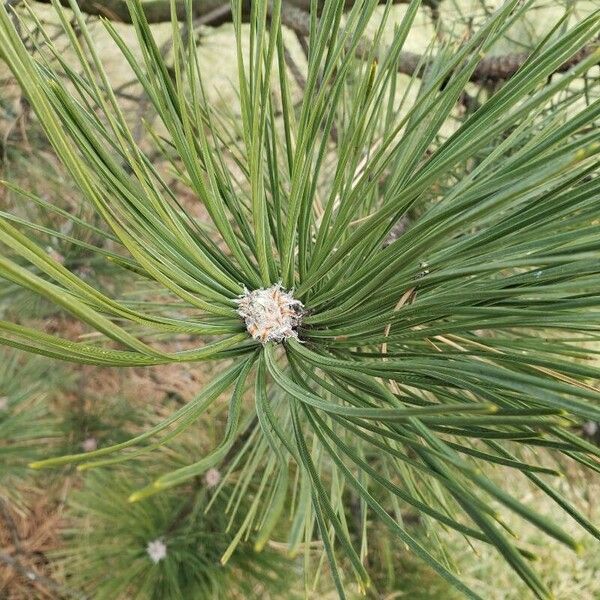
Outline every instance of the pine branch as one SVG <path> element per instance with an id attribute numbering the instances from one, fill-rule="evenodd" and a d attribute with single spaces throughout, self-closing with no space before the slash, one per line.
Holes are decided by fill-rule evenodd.
<path id="1" fill-rule="evenodd" d="M 504 81 L 512 77 L 530 56 L 527 52 L 487 57 L 481 61 L 471 76 L 471 81 L 475 83 L 494 83 Z M 132 23 L 131 16 L 125 0 L 104 0 L 100 3 L 93 0 L 78 0 L 77 4 L 84 14 L 102 16 L 112 21 Z M 229 3 L 222 0 L 205 0 L 193 3 L 193 19 L 205 25 L 217 26 L 231 21 L 231 13 Z M 282 16 L 282 23 L 291 29 L 300 37 L 308 37 L 310 21 L 308 13 L 310 6 L 310 0 L 285 0 Z M 171 8 L 169 0 L 149 0 L 143 4 L 146 18 L 150 24 L 169 22 L 171 18 Z M 407 51 L 401 53 L 397 72 L 411 76 L 422 77 L 427 65 L 420 54 Z M 594 44 L 584 48 L 558 68 L 556 72 L 565 72 L 591 54 L 598 45 Z M 186 17 L 186 4 L 184 0 L 175 1 L 175 11 L 177 19 L 183 21 Z M 370 40 L 364 39 L 355 51 L 358 57 L 368 56 L 371 45 Z M 437 12 L 441 0 L 424 0 L 423 5 Z M 246 0 L 243 13 L 246 17 L 250 12 L 250 1 Z M 344 8 L 348 9 L 354 4 L 354 0 L 346 0 Z M 71 0 L 60 0 L 61 4 L 68 8 Z M 406 4 L 410 0 L 394 0 L 394 4 Z M 40 3 L 50 3 L 51 0 L 34 0 Z"/>
<path id="2" fill-rule="evenodd" d="M 80 9 L 84 14 L 102 16 L 110 20 L 126 23 L 132 23 L 131 15 L 125 0 L 103 0 L 99 2 L 92 0 L 76 0 Z M 230 3 L 222 0 L 194 0 L 193 5 L 193 19 L 204 18 L 207 25 L 217 26 L 231 20 Z M 153 24 L 171 21 L 171 5 L 169 0 L 147 0 L 143 6 L 148 23 Z M 305 11 L 310 9 L 311 0 L 285 0 L 285 10 L 294 9 Z M 183 21 L 186 17 L 186 4 L 184 0 L 175 0 L 175 10 L 177 19 Z M 423 4 L 433 9 L 437 7 L 440 0 L 424 0 Z M 249 16 L 251 4 L 250 0 L 245 0 L 243 13 Z M 346 0 L 345 4 L 346 10 L 354 4 L 354 0 Z M 69 0 L 59 0 L 66 9 L 70 7 Z M 406 4 L 410 0 L 393 0 L 398 4 Z M 51 0 L 34 0 L 41 3 L 50 3 Z"/>
<path id="3" fill-rule="evenodd" d="M 509 80 L 522 67 L 529 57 L 529 53 L 515 53 L 484 58 L 475 69 L 470 79 L 473 83 L 494 83 Z M 299 36 L 308 37 L 310 29 L 310 18 L 308 12 L 295 7 L 288 7 L 282 13 L 282 23 L 291 29 Z M 427 61 L 423 61 L 423 55 L 414 52 L 404 51 L 399 54 L 398 72 L 410 76 L 422 77 L 427 67 Z M 556 73 L 565 72 L 592 54 L 598 46 L 598 41 L 583 48 L 557 69 Z M 356 48 L 355 53 L 358 58 L 366 58 L 371 56 L 372 42 L 364 37 Z"/>
<path id="4" fill-rule="evenodd" d="M 523 65 L 529 57 L 529 53 L 517 53 L 498 56 L 493 56 L 483 59 L 476 68 L 471 78 L 472 82 L 483 83 L 503 81 L 511 78 Z M 598 41 L 583 48 L 560 66 L 555 72 L 558 73 L 565 72 L 592 54 L 598 46 Z"/>
<path id="5" fill-rule="evenodd" d="M 24 44 L 5 9 L 0 5 L 0 52 L 74 183 L 107 226 L 107 233 L 15 184 L 7 184 L 16 194 L 119 246 L 94 246 L 99 256 L 146 278 L 153 286 L 134 302 L 105 285 L 93 287 L 35 245 L 38 234 L 55 230 L 7 212 L 0 214 L 0 239 L 11 251 L 0 259 L 0 276 L 55 303 L 101 337 L 77 341 L 19 323 L 0 321 L 0 342 L 44 355 L 85 364 L 126 367 L 211 360 L 221 366 L 193 399 L 129 440 L 79 454 L 36 460 L 34 468 L 81 462 L 87 467 L 119 463 L 168 443 L 229 396 L 228 422 L 216 450 L 194 461 L 164 473 L 129 498 L 157 503 L 153 514 L 144 504 L 121 510 L 132 481 L 105 475 L 87 498 L 124 526 L 119 531 L 110 519 L 95 539 L 123 532 L 139 557 L 147 557 L 146 541 L 158 540 L 183 504 L 176 493 L 150 499 L 158 492 L 194 480 L 233 455 L 246 462 L 224 510 L 213 510 L 217 519 L 242 521 L 221 562 L 226 563 L 240 541 L 256 532 L 258 548 L 268 541 L 284 512 L 295 479 L 289 546 L 297 550 L 317 526 L 339 596 L 345 597 L 337 549 L 365 587 L 369 578 L 347 526 L 350 493 L 360 498 L 363 522 L 375 519 L 441 577 L 469 598 L 478 595 L 449 567 L 435 537 L 418 540 L 398 520 L 398 505 L 438 526 L 493 546 L 538 598 L 550 592 L 528 561 L 534 554 L 507 535 L 494 504 L 573 550 L 579 542 L 554 519 L 547 518 L 485 472 L 501 465 L 520 473 L 598 540 L 600 530 L 539 474 L 558 476 L 560 472 L 532 458 L 538 447 L 597 471 L 597 448 L 574 433 L 575 425 L 600 419 L 599 369 L 583 359 L 597 354 L 588 343 L 600 329 L 598 298 L 589 292 L 600 284 L 595 222 L 600 181 L 592 176 L 600 152 L 593 129 L 600 112 L 595 93 L 571 84 L 598 59 L 594 52 L 563 77 L 550 78 L 587 45 L 596 45 L 600 15 L 595 13 L 556 36 L 481 105 L 473 119 L 455 119 L 454 109 L 482 53 L 505 36 L 519 0 L 508 0 L 454 49 L 437 57 L 433 84 L 397 103 L 397 64 L 408 64 L 401 48 L 419 13 L 415 3 L 396 27 L 396 44 L 375 50 L 366 31 L 376 3 L 355 4 L 343 32 L 340 0 L 328 0 L 311 44 L 300 110 L 295 109 L 289 89 L 279 15 L 267 23 L 269 0 L 253 0 L 255 24 L 247 29 L 235 18 L 240 110 L 217 112 L 207 103 L 200 66 L 181 29 L 173 26 L 173 62 L 161 54 L 140 1 L 129 1 L 144 63 L 129 50 L 131 42 L 105 23 L 165 127 L 155 144 L 172 162 L 179 184 L 205 208 L 210 227 L 202 228 L 132 137 L 125 115 L 90 64 L 101 65 L 102 55 L 90 42 L 76 65 L 45 66 Z M 83 544 L 75 537 L 70 553 L 85 570 L 72 579 L 82 581 L 102 563 L 101 544 L 86 543 L 88 566 L 78 559 Z M 381 245 L 404 214 L 415 220 L 395 243 Z M 189 334 L 197 341 L 191 349 L 159 342 Z M 246 445 L 238 424 L 246 410 L 254 429 Z M 170 553 L 171 573 L 198 574 Z M 356 69 L 367 51 L 383 68 Z M 487 74 L 511 71 L 515 63 L 495 62 Z M 195 538 L 183 546 L 191 554 L 209 546 Z M 75 26 L 91 40 L 85 17 L 77 12 Z M 285 2 L 284 19 L 296 11 L 305 25 L 305 13 Z M 74 85 L 76 96 L 59 84 L 63 72 Z M 327 143 L 334 126 L 339 133 L 337 145 Z M 75 33 L 66 18 L 62 25 L 72 40 Z M 139 570 L 157 573 L 149 560 Z M 155 517 L 149 537 L 146 516 Z M 112 561 L 114 544 L 103 555 Z M 47 42 L 54 55 L 63 50 Z"/>
<path id="6" fill-rule="evenodd" d="M 77 4 L 83 13 L 94 16 L 101 16 L 110 20 L 129 24 L 133 21 L 125 0 L 103 0 L 99 2 L 92 0 L 78 0 Z M 144 5 L 144 12 L 149 23 L 153 24 L 171 21 L 171 8 L 169 0 L 148 0 Z M 223 0 L 201 0 L 193 3 L 193 17 L 198 18 L 224 6 Z M 180 0 L 175 3 L 175 12 L 178 20 L 185 20 L 186 15 L 185 2 Z M 70 8 L 70 0 L 59 0 L 62 6 Z M 51 0 L 35 0 L 40 3 L 49 4 Z"/>

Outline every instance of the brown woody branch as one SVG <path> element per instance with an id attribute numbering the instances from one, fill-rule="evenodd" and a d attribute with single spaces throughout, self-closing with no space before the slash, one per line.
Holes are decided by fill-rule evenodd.
<path id="1" fill-rule="evenodd" d="M 479 63 L 471 76 L 471 82 L 491 84 L 507 80 L 515 74 L 528 58 L 528 53 L 517 53 L 485 58 Z M 103 16 L 111 20 L 126 23 L 132 23 L 126 0 L 76 0 L 81 11 L 89 15 Z M 223 0 L 192 0 L 192 18 L 198 22 L 215 26 L 231 20 L 230 3 Z M 308 36 L 310 23 L 309 12 L 311 0 L 283 0 L 282 23 L 294 31 L 300 38 Z M 171 21 L 170 0 L 145 0 L 143 5 L 147 20 L 151 24 Z M 420 54 L 406 51 L 399 55 L 398 71 L 407 75 L 421 77 L 426 67 Z M 597 43 L 582 49 L 557 69 L 557 73 L 566 71 L 592 53 L 597 48 Z M 178 20 L 186 20 L 186 0 L 175 0 L 175 13 Z M 368 55 L 371 47 L 370 41 L 365 39 L 357 46 L 356 53 L 360 58 Z M 443 0 L 423 0 L 424 5 L 435 11 Z M 250 12 L 251 0 L 244 0 L 244 12 L 247 16 Z M 350 8 L 356 0 L 344 0 L 345 7 Z M 392 0 L 398 4 L 405 4 L 411 0 Z M 69 7 L 69 0 L 59 0 L 63 6 Z M 48 3 L 52 0 L 34 0 L 43 3 Z M 11 5 L 19 1 L 12 0 Z"/>
<path id="2" fill-rule="evenodd" d="M 504 55 L 487 57 L 480 61 L 471 76 L 471 81 L 477 83 L 495 83 L 507 80 L 515 74 L 523 65 L 530 55 L 526 53 L 517 53 Z M 291 29 L 299 36 L 308 37 L 310 28 L 310 18 L 307 12 L 296 7 L 289 6 L 282 14 L 282 23 Z M 403 50 L 399 55 L 398 72 L 411 76 L 422 77 L 427 65 L 420 54 Z M 555 72 L 565 72 L 591 54 L 598 46 L 597 42 L 583 48 L 558 68 Z M 371 56 L 372 42 L 363 38 L 357 45 L 355 52 L 359 58 L 365 58 Z"/>
<path id="3" fill-rule="evenodd" d="M 482 84 L 499 82 L 508 80 L 523 66 L 529 57 L 529 53 L 517 53 L 504 55 L 492 56 L 485 58 L 478 63 L 470 78 L 471 82 Z M 400 53 L 398 67 L 399 72 L 410 76 L 414 75 L 421 77 L 426 67 L 423 63 L 421 54 L 406 51 Z M 593 44 L 583 48 L 555 70 L 556 73 L 565 72 L 580 62 L 592 53 L 598 45 Z"/>
<path id="4" fill-rule="evenodd" d="M 132 23 L 132 19 L 125 0 L 75 0 L 79 8 L 85 14 L 104 17 L 110 20 L 125 23 Z M 169 0 L 146 0 L 143 4 L 144 12 L 149 23 L 153 24 L 171 21 L 171 8 Z M 194 19 L 201 17 L 224 5 L 223 0 L 197 0 L 192 3 L 192 15 Z M 186 20 L 186 9 L 185 2 L 178 0 L 175 3 L 175 13 L 178 21 Z M 59 0 L 62 6 L 70 8 L 70 0 Z M 34 0 L 48 5 L 52 0 Z"/>
<path id="5" fill-rule="evenodd" d="M 132 19 L 125 0 L 76 0 L 77 4 L 82 12 L 91 15 L 103 16 L 111 20 L 126 23 L 131 23 Z M 230 3 L 226 0 L 192 0 L 192 19 L 204 18 L 211 25 L 216 26 L 231 20 Z M 145 0 L 142 5 L 149 24 L 153 24 L 171 21 L 171 7 L 170 0 Z M 293 8 L 307 12 L 310 10 L 311 0 L 283 0 L 284 13 L 288 8 Z M 175 13 L 178 20 L 182 21 L 186 19 L 186 2 L 182 0 L 175 0 Z M 243 12 L 246 16 L 250 14 L 251 0 L 243 0 Z M 424 0 L 423 4 L 432 8 L 436 8 L 440 0 Z M 393 0 L 394 4 L 408 4 L 410 0 Z M 354 4 L 354 0 L 345 0 L 345 7 L 349 8 Z M 69 0 L 59 0 L 63 6 L 69 8 Z M 34 0 L 43 3 L 50 3 L 52 0 Z M 319 4 L 323 4 L 322 0 Z M 210 20 L 206 18 L 210 16 Z"/>
<path id="6" fill-rule="evenodd" d="M 471 78 L 472 81 L 482 83 L 503 81 L 508 79 L 514 75 L 523 65 L 530 56 L 526 53 L 519 53 L 497 56 L 493 56 L 483 59 L 477 66 Z M 555 73 L 565 72 L 592 54 L 597 47 L 597 43 L 593 43 L 583 48 L 556 69 Z"/>

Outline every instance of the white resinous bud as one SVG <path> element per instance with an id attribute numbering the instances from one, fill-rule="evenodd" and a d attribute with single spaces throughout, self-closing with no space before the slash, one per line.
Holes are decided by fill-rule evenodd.
<path id="1" fill-rule="evenodd" d="M 151 561 L 155 564 L 166 558 L 167 554 L 167 548 L 165 543 L 161 539 L 157 539 L 149 542 L 146 547 L 146 551 Z"/>
<path id="2" fill-rule="evenodd" d="M 281 342 L 289 338 L 297 338 L 297 329 L 304 313 L 304 307 L 301 302 L 293 298 L 292 293 L 284 290 L 280 284 L 276 284 L 268 288 L 250 291 L 246 289 L 238 300 L 238 314 L 244 319 L 247 330 L 253 338 L 265 344 L 271 341 Z"/>

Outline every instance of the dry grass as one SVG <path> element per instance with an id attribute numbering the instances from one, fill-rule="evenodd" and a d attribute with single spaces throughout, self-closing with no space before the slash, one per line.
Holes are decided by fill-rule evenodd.
<path id="1" fill-rule="evenodd" d="M 18 509 L 14 506 L 2 501 L 0 525 L 0 597 L 4 600 L 56 600 L 61 597 L 61 585 L 56 582 L 54 568 L 47 558 L 47 554 L 60 546 L 60 530 L 64 520 L 62 499 L 70 482 L 65 480 L 49 488 L 32 488 L 30 481 L 21 492 L 24 508 Z"/>

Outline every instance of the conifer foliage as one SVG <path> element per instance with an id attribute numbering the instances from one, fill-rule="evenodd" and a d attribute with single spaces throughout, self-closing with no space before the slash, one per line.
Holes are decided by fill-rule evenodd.
<path id="1" fill-rule="evenodd" d="M 358 0 L 347 10 L 338 0 L 311 3 L 305 87 L 299 104 L 293 102 L 282 23 L 287 19 L 285 2 L 256 0 L 247 16 L 239 0 L 231 4 L 237 47 L 240 115 L 231 117 L 210 106 L 195 46 L 182 36 L 173 2 L 172 54 L 168 63 L 156 43 L 140 0 L 128 3 L 142 58 L 138 59 L 108 19 L 103 23 L 140 83 L 159 120 L 148 132 L 154 148 L 137 143 L 76 2 L 72 19 L 53 1 L 78 64 L 68 62 L 32 11 L 26 21 L 40 33 L 26 46 L 7 9 L 0 6 L 0 58 L 8 64 L 62 163 L 103 226 L 77 219 L 77 230 L 89 229 L 85 247 L 144 284 L 148 297 L 136 301 L 89 282 L 35 243 L 36 223 L 0 215 L 0 277 L 46 298 L 85 324 L 91 334 L 76 342 L 16 322 L 0 321 L 0 341 L 16 348 L 77 363 L 127 368 L 186 361 L 211 361 L 220 368 L 212 381 L 160 423 L 117 445 L 34 462 L 36 468 L 82 463 L 86 469 L 151 456 L 226 397 L 229 413 L 223 438 L 212 452 L 158 476 L 129 495 L 131 502 L 176 502 L 178 494 L 167 490 L 222 467 L 217 496 L 227 488 L 238 511 L 237 531 L 224 550 L 225 563 L 250 535 L 259 551 L 283 525 L 291 552 L 318 536 L 340 597 L 345 597 L 350 573 L 362 589 L 370 584 L 365 564 L 369 524 L 373 519 L 467 597 L 478 597 L 451 568 L 437 534 L 447 528 L 493 546 L 539 598 L 548 592 L 532 565 L 533 553 L 519 543 L 501 517 L 508 510 L 576 551 L 577 543 L 563 528 L 511 493 L 510 481 L 497 482 L 491 475 L 494 465 L 506 466 L 553 498 L 585 530 L 600 539 L 600 530 L 553 489 L 559 466 L 545 464 L 539 453 L 599 471 L 598 448 L 575 434 L 583 422 L 600 420 L 598 370 L 590 360 L 600 331 L 599 140 L 600 104 L 597 75 L 582 89 L 575 84 L 599 61 L 600 13 L 556 23 L 512 77 L 457 122 L 457 108 L 479 64 L 532 5 L 530 1 L 506 0 L 460 44 L 433 43 L 407 84 L 414 93 L 397 93 L 404 43 L 421 7 L 411 1 L 389 44 L 382 43 L 393 3 Z M 136 559 L 148 571 L 160 565 L 171 578 L 169 546 L 158 530 L 140 533 Z M 211 223 L 202 224 L 187 211 L 152 157 L 156 152 L 169 164 L 169 174 L 205 208 Z M 400 517 L 404 506 L 417 512 L 430 533 L 426 542 L 416 538 Z M 51 211 L 54 203 L 6 182 L 13 192 Z M 181 333 L 192 337 L 195 346 L 177 351 L 163 341 Z M 106 492 L 100 487 L 96 511 L 109 510 Z M 191 545 L 204 530 L 189 525 Z M 193 29 L 191 4 L 188 0 L 188 31 Z M 389 236 L 404 221 L 403 234 Z M 352 518 L 358 504 L 360 527 Z"/>

